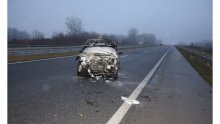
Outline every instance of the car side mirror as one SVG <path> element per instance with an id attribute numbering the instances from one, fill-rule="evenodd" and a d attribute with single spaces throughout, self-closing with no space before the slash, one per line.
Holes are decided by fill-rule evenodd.
<path id="1" fill-rule="evenodd" d="M 116 53 L 119 55 L 123 54 L 123 52 L 119 51 L 121 52 Z"/>

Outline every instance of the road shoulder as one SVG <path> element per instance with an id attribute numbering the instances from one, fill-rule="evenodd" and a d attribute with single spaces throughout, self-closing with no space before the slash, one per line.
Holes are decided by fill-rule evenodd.
<path id="1" fill-rule="evenodd" d="M 196 124 L 194 123 L 205 124 L 212 123 L 212 90 L 210 86 L 204 81 L 192 67 L 174 47 L 172 49 L 152 79 L 139 96 L 137 100 L 141 101 L 139 105 L 133 105 L 122 121 L 122 124 L 132 123 L 143 124 L 149 123 L 154 124 L 177 124 L 175 123 L 182 124 Z"/>

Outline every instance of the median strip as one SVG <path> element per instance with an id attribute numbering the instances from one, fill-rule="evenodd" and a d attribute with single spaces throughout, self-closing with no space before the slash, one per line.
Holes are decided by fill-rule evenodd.
<path id="1" fill-rule="evenodd" d="M 63 57 L 74 56 L 79 54 L 79 52 L 66 52 L 64 53 L 55 53 L 43 54 L 27 55 L 20 56 L 8 55 L 8 62 L 9 64 L 20 63 L 28 62 L 39 61 L 51 59 L 54 59 Z"/>

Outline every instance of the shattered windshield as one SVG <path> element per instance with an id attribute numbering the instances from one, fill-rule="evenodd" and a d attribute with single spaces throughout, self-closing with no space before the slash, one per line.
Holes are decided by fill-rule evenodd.
<path id="1" fill-rule="evenodd" d="M 92 54 L 95 55 L 93 54 L 98 55 L 112 55 L 116 56 L 116 52 L 113 48 L 109 47 L 89 47 L 85 49 L 82 54 L 84 55 L 88 55 Z"/>

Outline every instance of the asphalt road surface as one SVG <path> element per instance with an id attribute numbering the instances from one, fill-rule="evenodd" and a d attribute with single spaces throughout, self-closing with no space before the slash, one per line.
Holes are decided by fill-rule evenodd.
<path id="1" fill-rule="evenodd" d="M 13 64 L 8 64 L 8 123 L 11 124 L 102 124 L 107 123 L 114 114 L 123 103 L 121 96 L 128 97 L 146 76 L 169 48 L 171 48 L 165 59 L 152 79 L 140 94 L 137 100 L 140 101 L 140 104 L 132 106 L 120 123 L 128 123 L 135 124 L 146 123 L 159 124 L 164 123 L 175 124 L 199 122 L 204 123 L 211 123 L 212 113 L 212 93 L 211 89 L 192 68 L 173 46 L 158 46 L 156 47 L 142 48 L 126 50 L 120 57 L 121 67 L 119 73 L 119 79 L 115 81 L 94 81 L 88 78 L 78 77 L 76 74 L 76 68 L 75 57 L 71 57 L 32 62 Z M 187 66 L 183 73 L 178 75 L 179 63 L 184 68 Z M 187 80 L 189 82 L 182 83 Z M 179 75 L 185 76 L 184 78 Z M 174 68 L 170 70 L 173 66 Z"/>

